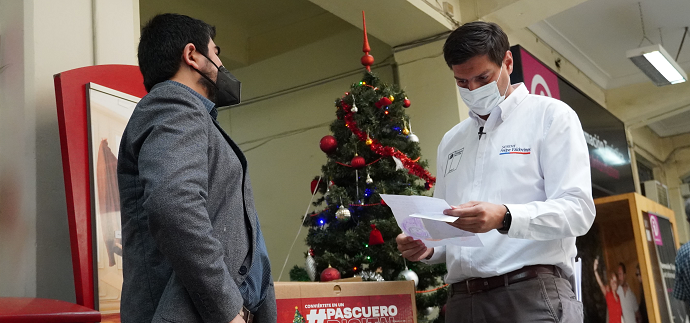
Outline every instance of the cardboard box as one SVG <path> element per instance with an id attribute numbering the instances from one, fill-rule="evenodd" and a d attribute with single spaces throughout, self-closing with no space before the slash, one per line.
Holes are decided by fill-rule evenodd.
<path id="1" fill-rule="evenodd" d="M 278 312 L 278 323 L 291 323 L 295 322 L 318 323 L 416 323 L 415 287 L 413 281 L 375 282 L 334 282 L 321 283 L 315 282 L 276 282 L 275 287 Z"/>

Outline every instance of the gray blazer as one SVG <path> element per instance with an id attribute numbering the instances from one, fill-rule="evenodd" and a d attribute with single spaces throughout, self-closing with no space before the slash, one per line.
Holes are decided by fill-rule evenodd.
<path id="1" fill-rule="evenodd" d="M 244 281 L 255 255 L 256 235 L 259 224 L 244 156 L 231 139 L 211 117 L 200 99 L 184 88 L 168 83 L 157 84 L 137 105 L 123 134 L 119 151 L 118 176 L 121 204 L 124 279 L 121 302 L 121 322 L 209 322 L 228 323 L 239 313 L 243 305 L 243 298 L 238 288 Z M 277 319 L 274 289 L 271 281 L 264 304 L 255 312 L 255 323 L 274 323 Z"/>

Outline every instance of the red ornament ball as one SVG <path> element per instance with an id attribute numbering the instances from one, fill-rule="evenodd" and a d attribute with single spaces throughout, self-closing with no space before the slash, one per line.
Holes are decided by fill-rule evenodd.
<path id="1" fill-rule="evenodd" d="M 330 154 L 336 151 L 338 144 L 336 138 L 330 135 L 328 135 L 323 137 L 320 141 L 320 149 L 324 152 L 328 154 Z"/>
<path id="2" fill-rule="evenodd" d="M 320 281 L 322 282 L 326 282 L 339 279 L 341 278 L 340 272 L 336 269 L 329 266 L 329 267 L 322 271 L 320 275 Z"/>
<path id="3" fill-rule="evenodd" d="M 409 99 L 405 98 L 403 101 L 403 105 L 406 109 L 407 108 L 411 106 L 411 101 Z"/>
<path id="4" fill-rule="evenodd" d="M 355 156 L 352 160 L 350 164 L 353 167 L 358 169 L 363 167 L 366 166 L 366 162 L 364 158 L 360 156 Z"/>
<path id="5" fill-rule="evenodd" d="M 430 182 L 426 182 L 428 183 L 425 183 L 425 189 L 427 190 L 431 190 L 429 189 L 433 188 L 433 184 L 430 183 Z"/>
<path id="6" fill-rule="evenodd" d="M 366 55 L 364 55 L 361 59 L 361 64 L 365 66 L 369 66 L 373 65 L 374 61 L 374 57 L 372 55 L 368 54 Z"/>

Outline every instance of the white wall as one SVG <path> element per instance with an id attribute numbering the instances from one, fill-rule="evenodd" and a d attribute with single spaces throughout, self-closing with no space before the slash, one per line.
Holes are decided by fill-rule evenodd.
<path id="1" fill-rule="evenodd" d="M 137 65 L 137 48 L 139 40 L 140 30 L 139 5 L 139 0 L 121 0 L 117 1 L 107 0 L 93 0 L 93 15 L 94 53 L 95 65 L 112 64 L 124 64 Z"/>
<path id="2" fill-rule="evenodd" d="M 33 296 L 75 301 L 70 247 L 53 78 L 56 73 L 93 64 L 94 59 L 110 63 L 132 64 L 137 62 L 130 53 L 138 36 L 138 0 L 129 1 L 92 16 L 92 0 L 0 0 L 0 66 L 7 66 L 0 75 L 0 296 Z M 94 37 L 92 21 L 107 21 L 105 15 L 121 23 L 102 26 L 103 37 Z M 94 38 L 112 51 L 106 56 L 94 55 Z M 128 40 L 125 44 L 130 50 L 128 54 L 118 50 L 121 39 Z M 137 25 L 123 29 L 122 21 Z M 117 38 L 118 30 L 126 35 Z"/>
<path id="3" fill-rule="evenodd" d="M 232 72 L 243 84 L 242 100 L 246 102 L 301 85 L 306 87 L 264 100 L 221 111 L 218 117 L 223 127 L 246 153 L 257 208 L 271 261 L 273 276 L 277 280 L 291 244 L 300 227 L 300 221 L 310 201 L 310 181 L 321 173 L 321 167 L 326 161 L 326 156 L 319 148 L 319 140 L 330 132 L 328 125 L 335 119 L 335 100 L 349 90 L 351 84 L 360 80 L 364 70 L 360 62 L 362 43 L 362 31 L 354 28 L 348 31 Z M 304 241 L 308 228 L 303 228 L 294 248 L 281 280 L 289 282 L 289 270 L 295 265 L 304 266 L 304 254 L 307 250 Z M 369 36 L 370 43 L 376 62 L 381 62 L 392 54 L 389 46 Z M 387 83 L 393 83 L 392 68 L 388 66 L 373 70 Z M 298 132 L 270 140 L 274 136 L 319 125 L 323 125 L 303 132 Z M 329 79 L 350 71 L 355 71 L 352 75 L 336 79 Z"/>
<path id="4" fill-rule="evenodd" d="M 25 76 L 26 65 L 25 60 L 25 36 L 24 17 L 26 9 L 22 1 L 0 0 L 0 69 L 0 134 L 0 274 L 0 296 L 19 295 L 33 296 L 36 292 L 35 276 L 36 272 L 35 225 L 36 212 L 34 203 L 36 186 L 33 171 L 35 167 L 35 151 L 33 144 L 35 136 L 34 109 L 25 109 L 27 99 L 24 88 L 29 78 Z"/>
<path id="5" fill-rule="evenodd" d="M 405 90 L 412 103 L 411 107 L 406 111 L 411 118 L 412 130 L 419 138 L 423 158 L 429 160 L 429 170 L 435 176 L 437 172 L 436 162 L 438 145 L 445 134 L 449 130 L 461 121 L 469 117 L 468 109 L 460 97 L 452 72 L 445 62 L 442 52 L 444 40 L 434 42 L 402 51 L 396 52 L 395 56 L 398 67 L 401 88 Z"/>

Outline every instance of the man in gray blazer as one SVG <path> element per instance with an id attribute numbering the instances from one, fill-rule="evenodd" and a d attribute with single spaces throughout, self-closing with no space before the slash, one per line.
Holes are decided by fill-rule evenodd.
<path id="1" fill-rule="evenodd" d="M 224 68 L 218 55 L 221 49 L 214 44 L 215 28 L 199 20 L 180 15 L 165 14 L 154 17 L 143 29 L 138 50 L 139 64 L 148 93 L 137 105 L 123 134 L 119 151 L 118 176 L 121 201 L 124 282 L 122 291 L 121 322 L 157 322 L 272 323 L 277 321 L 275 297 L 269 261 L 254 204 L 245 156 L 216 121 L 216 107 L 239 103 L 239 82 Z"/>

